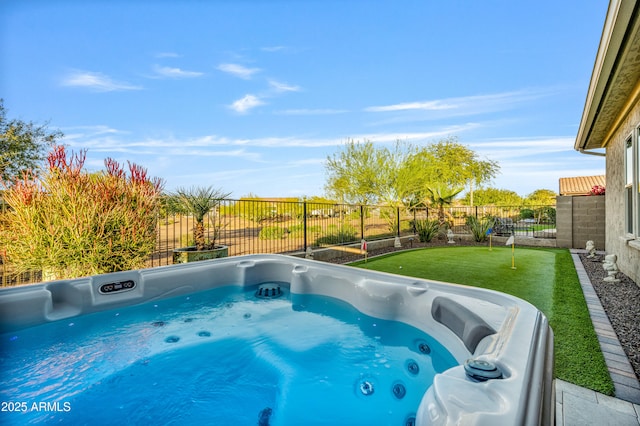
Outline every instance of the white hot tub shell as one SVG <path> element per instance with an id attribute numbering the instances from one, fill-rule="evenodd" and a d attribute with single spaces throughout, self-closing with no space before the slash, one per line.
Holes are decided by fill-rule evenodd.
<path id="1" fill-rule="evenodd" d="M 288 283 L 291 294 L 314 294 L 336 298 L 347 302 L 363 313 L 376 318 L 404 322 L 425 332 L 440 342 L 456 359 L 459 364 L 435 376 L 433 384 L 424 395 L 417 410 L 416 425 L 551 425 L 554 421 L 553 334 L 545 316 L 528 302 L 502 293 L 470 287 L 388 274 L 281 255 L 249 255 L 193 263 L 114 273 L 82 278 L 0 289 L 0 332 L 4 333 L 76 316 L 229 285 L 250 286 L 271 281 Z"/>

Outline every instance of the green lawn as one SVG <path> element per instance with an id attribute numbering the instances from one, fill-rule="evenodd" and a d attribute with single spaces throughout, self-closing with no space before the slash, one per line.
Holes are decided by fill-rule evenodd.
<path id="1" fill-rule="evenodd" d="M 595 334 L 569 250 L 551 249 L 516 248 L 513 260 L 511 247 L 495 246 L 491 251 L 486 247 L 451 247 L 421 249 L 402 252 L 350 264 L 362 268 L 486 288 L 510 294 L 529 301 L 546 315 L 554 332 L 555 340 L 555 372 L 557 378 L 609 395 L 614 395 L 614 388 Z M 511 268 L 514 259 L 516 269 Z"/>

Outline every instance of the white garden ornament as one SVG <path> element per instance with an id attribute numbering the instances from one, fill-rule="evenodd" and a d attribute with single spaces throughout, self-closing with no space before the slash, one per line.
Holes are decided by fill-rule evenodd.
<path id="1" fill-rule="evenodd" d="M 605 259 L 603 265 L 604 270 L 608 272 L 608 276 L 603 279 L 604 282 L 613 283 L 618 283 L 620 280 L 615 277 L 618 271 L 617 263 L 617 257 L 615 254 L 605 255 Z"/>

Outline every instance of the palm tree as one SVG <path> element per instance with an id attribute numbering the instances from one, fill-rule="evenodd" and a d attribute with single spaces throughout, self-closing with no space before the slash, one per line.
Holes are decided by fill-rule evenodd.
<path id="1" fill-rule="evenodd" d="M 465 188 L 451 188 L 443 184 L 438 184 L 433 186 L 428 186 L 426 189 L 427 202 L 431 205 L 437 206 L 438 210 L 438 222 L 441 230 L 448 228 L 444 209 L 445 205 L 451 205 L 454 199 Z"/>
<path id="2" fill-rule="evenodd" d="M 175 193 L 178 202 L 182 210 L 187 213 L 193 215 L 196 223 L 193 230 L 196 249 L 198 251 L 214 248 L 217 230 L 214 230 L 214 239 L 207 244 L 205 237 L 204 226 L 204 218 L 209 212 L 220 204 L 220 201 L 228 197 L 231 193 L 223 193 L 221 189 L 215 189 L 211 186 L 207 187 L 193 187 L 188 189 L 182 188 L 178 188 Z"/>

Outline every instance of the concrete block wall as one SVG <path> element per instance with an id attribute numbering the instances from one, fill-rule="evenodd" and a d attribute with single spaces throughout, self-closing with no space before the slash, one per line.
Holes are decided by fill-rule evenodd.
<path id="1" fill-rule="evenodd" d="M 606 238 L 606 223 L 605 219 L 606 209 L 605 196 L 560 196 L 556 198 L 556 227 L 557 231 L 556 238 L 557 247 L 568 248 L 580 248 L 584 249 L 588 240 L 592 240 L 598 250 L 604 250 Z"/>
<path id="2" fill-rule="evenodd" d="M 558 196 L 556 199 L 556 243 L 558 247 L 565 248 L 573 248 L 573 197 L 569 196 Z"/>

